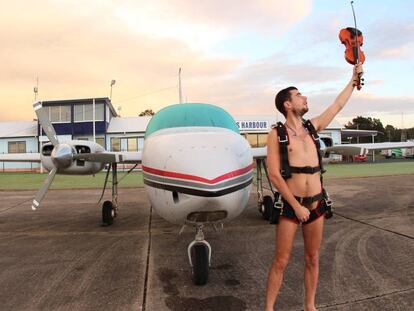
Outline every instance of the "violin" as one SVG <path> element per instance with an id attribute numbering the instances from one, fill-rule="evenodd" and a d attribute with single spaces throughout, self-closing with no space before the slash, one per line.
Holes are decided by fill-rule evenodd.
<path id="1" fill-rule="evenodd" d="M 359 62 L 364 63 L 365 59 L 365 55 L 361 48 L 363 44 L 363 39 L 362 32 L 356 28 L 348 27 L 344 29 L 341 29 L 339 35 L 339 39 L 346 47 L 345 54 L 345 58 L 348 63 L 355 65 Z"/>
<path id="2" fill-rule="evenodd" d="M 353 6 L 353 0 L 351 3 L 353 14 L 355 27 L 348 27 L 340 30 L 339 37 L 340 42 L 346 46 L 345 54 L 345 58 L 348 63 L 355 65 L 359 63 L 363 64 L 365 60 L 365 55 L 361 48 L 363 44 L 363 36 L 361 31 L 357 29 L 356 25 L 356 21 L 355 14 Z M 358 75 L 358 79 L 354 83 L 354 87 L 355 85 L 359 91 L 362 87 L 364 79 L 362 77 L 362 72 Z"/>

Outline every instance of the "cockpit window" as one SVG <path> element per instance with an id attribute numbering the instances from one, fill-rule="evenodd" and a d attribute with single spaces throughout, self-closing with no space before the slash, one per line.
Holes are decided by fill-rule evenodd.
<path id="1" fill-rule="evenodd" d="M 52 151 L 54 147 L 52 144 L 47 144 L 42 147 L 42 155 L 45 156 L 51 156 Z"/>
<path id="2" fill-rule="evenodd" d="M 76 144 L 75 149 L 78 154 L 83 153 L 89 153 L 91 152 L 90 147 L 86 146 L 77 145 Z"/>

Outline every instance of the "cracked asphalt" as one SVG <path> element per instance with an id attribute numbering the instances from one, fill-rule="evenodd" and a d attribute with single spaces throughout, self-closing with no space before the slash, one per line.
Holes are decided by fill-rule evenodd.
<path id="1" fill-rule="evenodd" d="M 252 193 L 248 207 L 241 216 L 217 232 L 210 227 L 204 231 L 213 251 L 208 285 L 199 287 L 192 285 L 191 272 L 186 253 L 188 244 L 194 239 L 194 231 L 189 227 L 179 236 L 179 227 L 169 224 L 152 211 L 144 189 L 119 189 L 120 212 L 113 226 L 103 228 L 100 224 L 101 207 L 96 204 L 101 190 L 53 190 L 48 193 L 40 210 L 33 212 L 29 207 L 35 191 L 0 191 L 2 202 L 0 209 L 0 310 L 198 310 L 263 310 L 267 274 L 274 252 L 275 228 L 262 220 L 256 209 L 256 194 Z M 321 257 L 317 304 L 318 310 L 414 310 L 414 175 L 328 180 L 326 186 L 335 203 L 335 216 L 326 222 Z M 303 236 L 298 232 L 277 305 L 279 310 L 303 310 Z"/>

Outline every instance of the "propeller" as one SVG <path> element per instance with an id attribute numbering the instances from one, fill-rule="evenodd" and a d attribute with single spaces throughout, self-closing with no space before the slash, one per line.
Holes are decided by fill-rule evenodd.
<path id="1" fill-rule="evenodd" d="M 40 188 L 39 189 L 32 203 L 32 210 L 36 210 L 39 206 L 48 189 L 54 178 L 57 171 L 57 169 L 55 166 L 49 173 L 47 177 Z"/>
<path id="2" fill-rule="evenodd" d="M 50 186 L 57 172 L 70 167 L 75 160 L 81 160 L 95 162 L 103 162 L 105 163 L 118 162 L 122 160 L 122 155 L 114 153 L 78 153 L 72 145 L 68 143 L 59 142 L 55 131 L 50 121 L 46 109 L 42 106 L 42 102 L 36 102 L 33 106 L 39 121 L 47 137 L 54 147 L 51 154 L 51 158 L 54 168 L 49 173 L 49 174 L 37 192 L 32 204 L 32 209 L 35 210 L 39 207 L 41 202 Z"/>
<path id="3" fill-rule="evenodd" d="M 32 209 L 35 210 L 39 207 L 41 202 L 50 186 L 59 168 L 63 168 L 68 167 L 68 159 L 73 156 L 72 151 L 70 146 L 66 144 L 59 144 L 56 133 L 49 119 L 48 115 L 46 111 L 43 107 L 41 102 L 36 102 L 33 106 L 36 114 L 40 123 L 50 142 L 53 144 L 54 148 L 52 152 L 52 161 L 55 167 L 50 171 L 47 177 L 41 186 L 38 190 L 34 199 L 32 203 Z M 68 147 L 70 148 L 70 155 L 68 151 Z"/>
<path id="4" fill-rule="evenodd" d="M 56 147 L 59 143 L 57 138 L 56 133 L 49 119 L 49 117 L 42 105 L 42 102 L 38 102 L 33 105 L 34 109 L 39 121 L 49 140 Z"/>

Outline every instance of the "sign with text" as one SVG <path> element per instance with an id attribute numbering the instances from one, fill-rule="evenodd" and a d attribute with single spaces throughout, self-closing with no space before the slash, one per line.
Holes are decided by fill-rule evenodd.
<path id="1" fill-rule="evenodd" d="M 269 122 L 264 120 L 246 120 L 244 121 L 236 121 L 237 127 L 238 125 L 239 130 L 244 131 L 249 131 L 268 130 L 269 128 Z"/>

